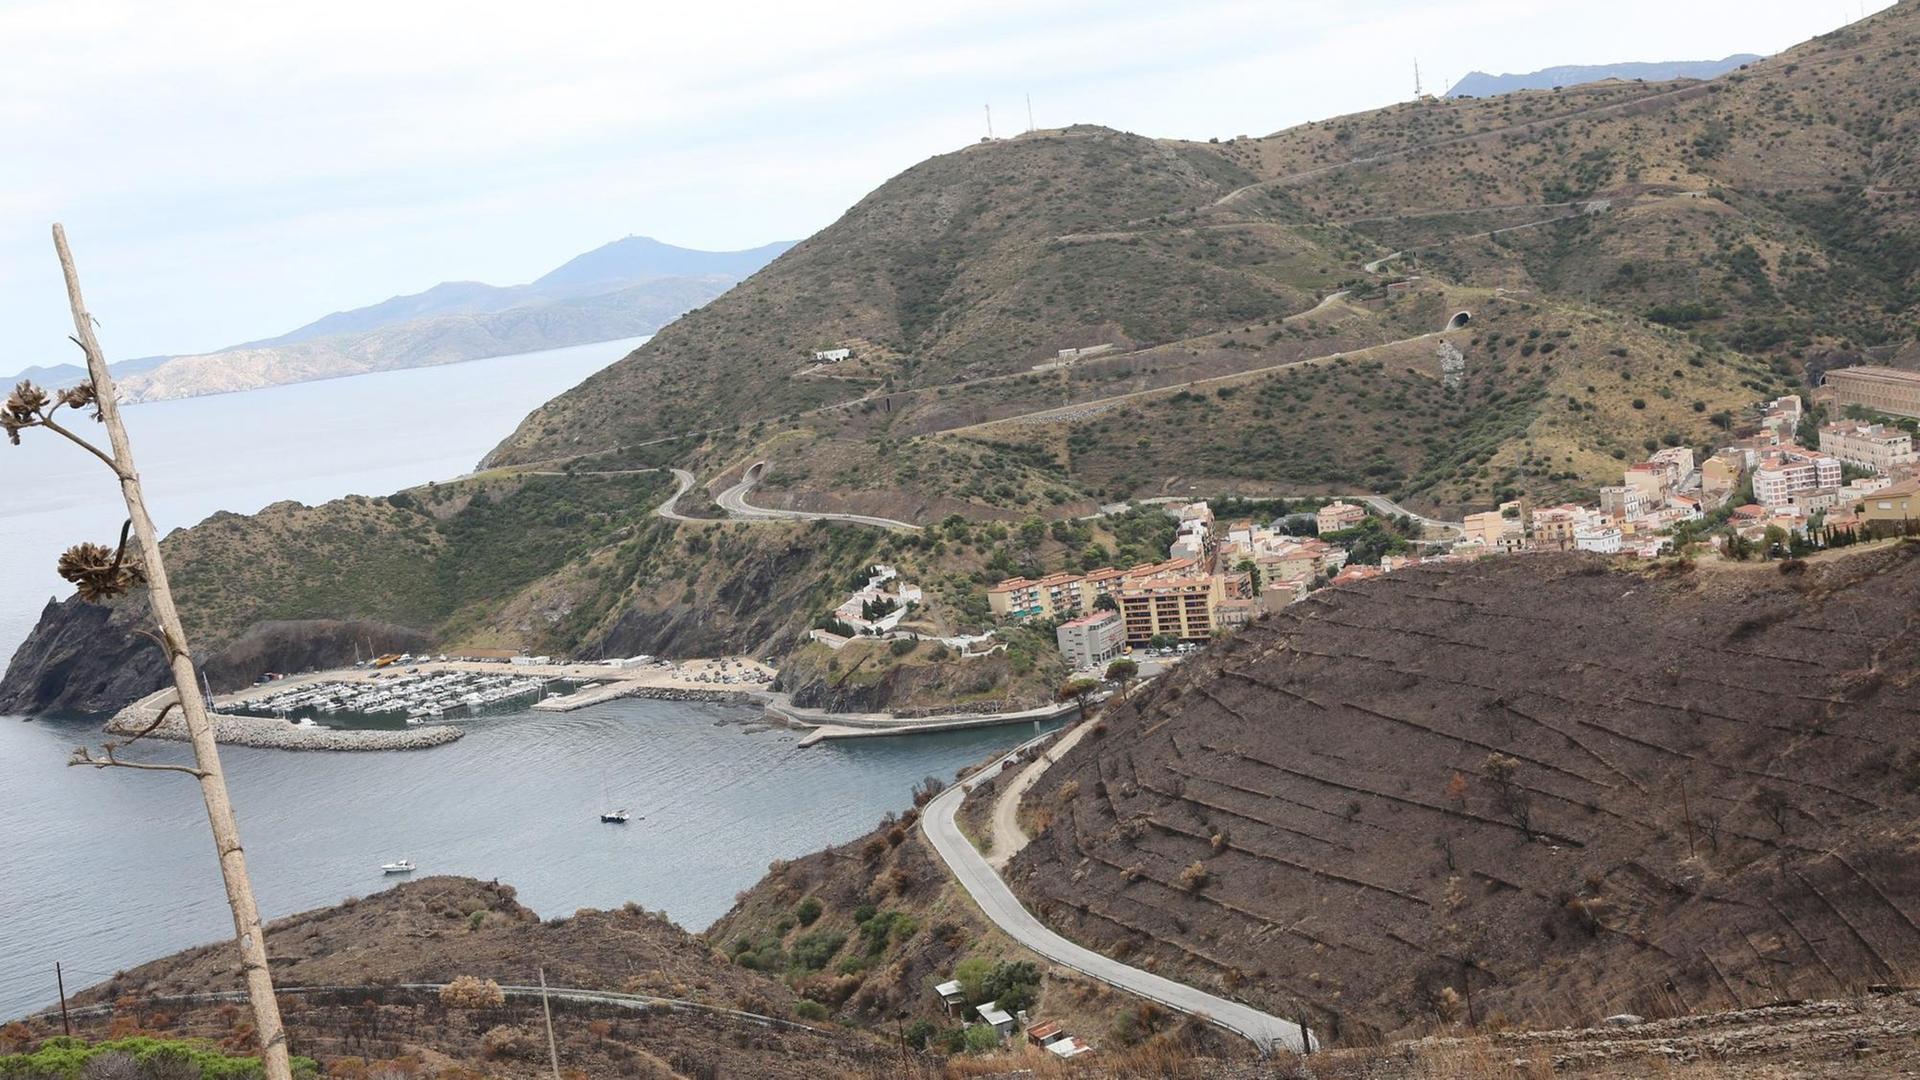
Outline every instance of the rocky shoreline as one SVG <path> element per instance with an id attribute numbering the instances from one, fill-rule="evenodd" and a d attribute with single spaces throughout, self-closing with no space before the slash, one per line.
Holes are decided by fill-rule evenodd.
<path id="1" fill-rule="evenodd" d="M 302 727 L 277 719 L 217 714 L 213 718 L 216 742 L 258 748 L 309 751 L 378 751 L 424 749 L 449 743 L 462 738 L 463 730 L 451 725 L 414 726 L 403 729 L 332 729 L 321 727 Z M 128 736 L 151 724 L 151 715 L 142 702 L 123 711 L 106 724 L 107 733 Z M 146 737 L 180 741 L 187 741 L 184 721 L 173 715 Z"/>
<path id="2" fill-rule="evenodd" d="M 620 696 L 635 697 L 674 701 L 709 702 L 727 704 L 751 704 L 759 700 L 752 691 L 742 690 L 667 687 L 643 687 L 635 688 Z"/>

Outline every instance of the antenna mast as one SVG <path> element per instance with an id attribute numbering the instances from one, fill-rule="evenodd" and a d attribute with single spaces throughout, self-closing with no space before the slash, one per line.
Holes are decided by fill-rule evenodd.
<path id="1" fill-rule="evenodd" d="M 1423 96 L 1418 62 L 1415 58 L 1414 65 L 1415 95 L 1416 101 Z"/>
<path id="2" fill-rule="evenodd" d="M 987 137 L 990 141 L 993 137 L 993 133 L 991 121 L 991 109 L 990 104 L 984 106 L 986 114 L 987 133 Z"/>
<path id="3" fill-rule="evenodd" d="M 1035 129 L 1030 92 L 1026 96 L 1026 103 L 1029 123 L 1028 132 L 1031 133 Z"/>

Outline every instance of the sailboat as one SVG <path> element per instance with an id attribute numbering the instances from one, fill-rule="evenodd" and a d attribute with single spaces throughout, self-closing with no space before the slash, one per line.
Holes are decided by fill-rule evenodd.
<path id="1" fill-rule="evenodd" d="M 599 819 L 604 823 L 615 823 L 624 824 L 628 822 L 630 815 L 628 808 L 622 807 L 617 809 L 603 810 Z M 603 806 L 611 803 L 611 799 L 608 793 L 608 784 L 603 776 Z"/>

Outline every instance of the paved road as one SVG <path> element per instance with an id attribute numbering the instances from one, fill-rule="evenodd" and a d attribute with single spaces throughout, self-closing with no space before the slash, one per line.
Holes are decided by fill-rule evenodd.
<path id="1" fill-rule="evenodd" d="M 1021 944 L 1041 956 L 1116 987 L 1160 1003 L 1181 1012 L 1196 1015 L 1253 1041 L 1265 1053 L 1281 1047 L 1297 1052 L 1302 1048 L 1302 1029 L 1294 1023 L 1140 969 L 1129 966 L 1078 945 L 1046 928 L 1019 903 L 1002 879 L 960 831 L 954 817 L 970 786 L 1001 772 L 997 764 L 981 771 L 974 779 L 950 787 L 926 806 L 921 819 L 922 831 L 951 872 L 989 920 Z"/>
<path id="2" fill-rule="evenodd" d="M 697 478 L 689 471 L 677 467 L 671 469 L 677 484 L 676 490 L 661 504 L 655 510 L 656 515 L 665 519 L 683 522 L 691 522 L 711 519 L 696 519 L 680 514 L 677 510 L 677 501 L 697 483 Z"/>
<path id="3" fill-rule="evenodd" d="M 1342 498 L 1353 499 L 1367 504 L 1380 513 L 1389 517 L 1406 516 L 1427 529 L 1460 533 L 1464 534 L 1464 523 L 1427 517 L 1406 509 L 1384 496 L 1374 494 L 1338 496 Z"/>
<path id="4" fill-rule="evenodd" d="M 806 511 L 757 507 L 747 503 L 745 498 L 765 472 L 765 462 L 759 462 L 749 468 L 740 482 L 722 492 L 716 500 L 723 510 L 733 517 L 746 520 L 826 520 L 868 525 L 900 531 L 917 532 L 921 527 L 912 523 L 881 517 L 846 513 Z"/>

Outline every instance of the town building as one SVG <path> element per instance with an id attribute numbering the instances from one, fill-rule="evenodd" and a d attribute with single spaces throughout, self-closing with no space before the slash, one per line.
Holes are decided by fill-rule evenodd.
<path id="1" fill-rule="evenodd" d="M 1920 418 L 1920 373 L 1875 365 L 1864 365 L 1832 370 L 1826 373 L 1821 389 L 1823 396 L 1833 405 L 1835 416 L 1846 408 L 1854 406 L 1890 415 Z"/>
<path id="2" fill-rule="evenodd" d="M 1860 503 L 1856 512 L 1863 523 L 1869 530 L 1880 532 L 1895 531 L 1911 527 L 1911 523 L 1920 521 L 1920 478 L 1913 478 L 1891 485 L 1873 493 Z"/>
<path id="3" fill-rule="evenodd" d="M 1574 546 L 1577 550 L 1609 555 L 1621 553 L 1623 536 L 1620 526 L 1610 523 L 1590 523 L 1575 526 L 1573 533 Z"/>
<path id="4" fill-rule="evenodd" d="M 1767 404 L 1763 411 L 1761 425 L 1763 430 L 1782 440 L 1792 440 L 1804 415 L 1804 403 L 1798 395 L 1790 395 L 1775 399 Z"/>
<path id="5" fill-rule="evenodd" d="M 1570 503 L 1561 506 L 1537 509 L 1532 514 L 1533 531 L 1532 546 L 1535 550 L 1556 551 L 1572 550 L 1574 546 L 1574 529 L 1585 521 L 1587 514 L 1583 509 Z"/>
<path id="6" fill-rule="evenodd" d="M 1673 486 L 1670 467 L 1665 464 L 1650 462 L 1640 462 L 1626 468 L 1623 478 L 1623 483 L 1639 492 L 1644 503 L 1657 506 L 1664 502 L 1668 492 Z"/>
<path id="7" fill-rule="evenodd" d="M 1127 573 L 1116 593 L 1125 626 L 1126 640 L 1132 644 L 1144 644 L 1161 635 L 1185 641 L 1203 641 L 1209 639 L 1215 626 L 1214 609 L 1221 597 L 1220 579 L 1191 559 L 1177 559 L 1133 569 Z"/>
<path id="8" fill-rule="evenodd" d="M 1601 512 L 1617 521 L 1638 517 L 1645 513 L 1649 505 L 1643 489 L 1631 485 L 1602 486 L 1599 490 Z"/>
<path id="9" fill-rule="evenodd" d="M 1510 514 L 1504 508 L 1466 515 L 1463 522 L 1465 538 L 1469 541 L 1478 541 L 1489 551 L 1498 550 L 1504 537 L 1511 535 L 1519 538 L 1521 545 L 1524 541 L 1524 525 L 1517 512 Z"/>
<path id="10" fill-rule="evenodd" d="M 813 352 L 813 357 L 816 362 L 833 363 L 848 359 L 853 355 L 850 348 L 841 347 L 823 350 L 817 350 Z"/>
<path id="11" fill-rule="evenodd" d="M 1335 501 L 1319 509 L 1316 515 L 1316 522 L 1319 533 L 1325 534 L 1357 526 L 1366 518 L 1366 510 L 1361 506 L 1340 501 Z"/>
<path id="12" fill-rule="evenodd" d="M 1063 623 L 1056 628 L 1056 639 L 1062 653 L 1075 670 L 1099 668 L 1122 655 L 1126 649 L 1125 625 L 1120 612 L 1112 610 L 1101 610 Z"/>
<path id="13" fill-rule="evenodd" d="M 1839 460 L 1829 455 L 1792 446 L 1783 446 L 1772 451 L 1762 458 L 1753 475 L 1754 498 L 1757 503 L 1772 508 L 1784 507 L 1790 504 L 1792 494 L 1820 488 L 1837 488 L 1843 479 Z"/>
<path id="14" fill-rule="evenodd" d="M 1701 465 L 1702 495 L 1713 505 L 1724 503 L 1740 486 L 1746 471 L 1751 464 L 1744 451 L 1724 447 L 1708 457 Z"/>
<path id="15" fill-rule="evenodd" d="M 1819 449 L 1843 462 L 1884 474 L 1920 461 L 1914 449 L 1913 438 L 1909 433 L 1882 425 L 1846 420 L 1820 427 Z"/>

